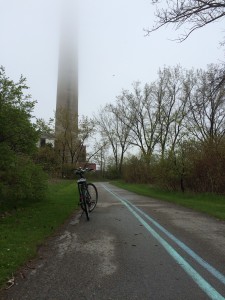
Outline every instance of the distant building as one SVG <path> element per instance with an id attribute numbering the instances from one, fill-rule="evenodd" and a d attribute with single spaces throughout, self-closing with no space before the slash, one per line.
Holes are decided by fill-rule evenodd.
<path id="1" fill-rule="evenodd" d="M 87 167 L 96 171 L 97 167 L 96 169 L 96 164 L 94 163 L 87 163 Z"/>
<path id="2" fill-rule="evenodd" d="M 38 148 L 45 147 L 47 145 L 51 145 L 54 149 L 55 143 L 55 136 L 53 134 L 43 133 L 40 138 L 37 144 Z"/>

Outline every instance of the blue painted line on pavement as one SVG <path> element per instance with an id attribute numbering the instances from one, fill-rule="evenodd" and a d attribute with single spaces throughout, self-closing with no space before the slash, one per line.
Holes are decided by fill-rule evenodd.
<path id="1" fill-rule="evenodd" d="M 169 232 L 152 218 L 140 209 L 134 205 L 128 200 L 124 200 L 128 203 L 140 213 L 148 220 L 164 233 L 167 236 L 172 240 L 182 249 L 188 254 L 203 267 L 209 272 L 222 283 L 225 285 L 225 276 L 220 272 L 204 260 L 197 254 L 191 249 L 186 245 Z"/>
<path id="2" fill-rule="evenodd" d="M 164 248 L 175 260 L 183 269 L 197 284 L 210 298 L 210 299 L 217 300 L 224 300 L 225 298 L 208 283 L 187 261 L 186 263 L 185 259 L 165 240 L 137 213 L 128 202 L 128 200 L 125 200 L 113 192 L 104 185 L 102 185 L 104 188 L 106 190 L 127 207 L 129 211 L 133 214 L 146 229 L 146 230 L 152 234 L 152 235 Z"/>

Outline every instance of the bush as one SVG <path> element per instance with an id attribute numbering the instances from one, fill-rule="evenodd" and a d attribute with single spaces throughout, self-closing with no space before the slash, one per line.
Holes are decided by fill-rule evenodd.
<path id="1" fill-rule="evenodd" d="M 17 208 L 31 202 L 38 201 L 44 199 L 47 186 L 47 179 L 46 175 L 40 167 L 34 164 L 30 158 L 26 156 L 20 155 L 16 155 L 11 153 L 11 162 L 10 167 L 4 167 L 5 161 L 0 163 L 1 172 L 0 175 L 0 179 L 1 183 L 0 188 L 0 197 L 1 201 L 0 203 L 0 207 L 2 211 L 9 210 L 13 208 Z"/>
<path id="2" fill-rule="evenodd" d="M 60 166 L 58 157 L 56 152 L 52 145 L 49 144 L 44 147 L 40 147 L 33 157 L 35 163 L 41 166 L 46 173 L 51 177 L 55 177 L 59 176 L 60 170 Z"/>
<path id="3" fill-rule="evenodd" d="M 225 141 L 220 141 L 220 143 L 217 143 L 209 141 L 200 145 L 197 151 L 193 152 L 191 157 L 192 163 L 192 168 L 191 173 L 187 181 L 189 188 L 193 190 L 198 192 L 225 193 L 225 175 L 224 171 L 225 167 Z"/>
<path id="4" fill-rule="evenodd" d="M 153 180 L 153 176 L 151 168 L 151 165 L 149 165 L 143 160 L 134 156 L 133 156 L 126 160 L 126 161 L 123 166 L 122 171 L 122 179 L 127 182 L 132 183 L 151 183 Z"/>
<path id="5" fill-rule="evenodd" d="M 154 175 L 154 181 L 156 185 L 164 189 L 171 190 L 175 190 L 179 189 L 180 185 L 180 175 L 177 166 L 176 166 L 172 157 L 168 157 L 160 160 L 152 164 L 152 172 Z"/>
<path id="6" fill-rule="evenodd" d="M 152 171 L 155 176 L 156 184 L 164 188 L 171 190 L 177 190 L 199 192 L 221 193 L 225 194 L 225 175 L 224 171 L 225 167 L 225 141 L 220 140 L 219 143 L 213 141 L 199 142 L 195 142 L 191 141 L 181 145 L 180 149 L 177 149 L 176 153 L 171 153 L 162 160 L 159 159 L 153 166 Z"/>
<path id="7" fill-rule="evenodd" d="M 37 142 L 39 133 L 34 125 L 31 121 L 35 104 L 30 95 L 26 93 L 27 88 L 26 83 L 26 79 L 21 76 L 18 82 L 15 83 L 6 76 L 4 68 L 0 66 L 0 126 L 1 130 L 0 135 L 0 193 L 0 209 L 3 210 L 15 208 L 28 202 L 32 202 L 44 198 L 47 181 L 46 180 L 46 176 L 40 167 L 34 164 L 31 158 L 34 153 L 37 149 Z"/>

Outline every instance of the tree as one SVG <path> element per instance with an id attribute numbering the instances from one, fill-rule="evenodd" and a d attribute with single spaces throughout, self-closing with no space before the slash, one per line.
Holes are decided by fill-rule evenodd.
<path id="1" fill-rule="evenodd" d="M 178 29 L 188 24 L 189 26 L 186 32 L 178 38 L 179 41 L 183 41 L 189 37 L 192 32 L 209 24 L 223 18 L 225 15 L 225 5 L 224 0 L 184 0 L 180 1 L 172 0 L 168 1 L 152 0 L 153 5 L 156 5 L 156 19 L 155 26 L 151 29 L 146 31 L 147 35 L 156 30 L 166 25 L 171 24 L 175 25 L 175 29 Z M 161 6 L 158 4 L 162 4 Z"/>
<path id="2" fill-rule="evenodd" d="M 108 105 L 109 113 L 110 111 L 113 115 L 113 122 L 114 132 L 116 135 L 119 147 L 120 147 L 120 152 L 119 156 L 117 155 L 116 154 L 119 174 L 121 174 L 122 170 L 123 160 L 124 162 L 124 156 L 131 144 L 130 130 L 130 126 L 126 126 L 128 125 L 122 121 L 123 115 L 122 110 L 123 112 L 123 103 L 118 97 L 116 105 Z"/>
<path id="3" fill-rule="evenodd" d="M 40 134 L 52 134 L 53 136 L 54 132 L 54 128 L 53 126 L 54 122 L 54 118 L 50 118 L 48 122 L 47 122 L 42 118 L 37 118 L 36 121 L 36 125 L 35 123 L 36 129 Z"/>
<path id="4" fill-rule="evenodd" d="M 87 141 L 94 132 L 95 128 L 95 124 L 91 118 L 83 117 L 78 122 L 77 119 L 79 117 L 66 109 L 61 108 L 57 110 L 57 114 L 56 119 L 57 119 L 56 142 L 56 150 L 60 157 L 62 176 L 64 176 L 64 169 L 70 169 L 76 166 L 77 162 L 82 163 L 86 162 L 86 145 Z"/>
<path id="5" fill-rule="evenodd" d="M 189 114 L 188 118 L 189 122 L 189 129 L 196 138 L 201 141 L 207 141 L 218 142 L 224 137 L 225 133 L 225 82 L 221 82 L 221 72 L 224 73 L 219 66 L 212 64 L 208 66 L 207 71 L 199 70 L 196 73 L 196 83 L 188 102 L 189 110 Z"/>
<path id="6" fill-rule="evenodd" d="M 131 145 L 135 146 L 139 148 L 146 163 L 150 163 L 151 156 L 158 142 L 158 138 L 157 127 L 159 119 L 158 107 L 155 101 L 154 92 L 154 84 L 145 84 L 144 88 L 142 89 L 139 82 L 133 83 L 133 92 L 123 91 L 122 95 L 119 97 L 121 102 L 123 102 L 123 107 L 120 114 L 121 121 L 130 129 L 130 133 Z"/>
<path id="7" fill-rule="evenodd" d="M 8 145 L 10 149 L 17 153 L 31 154 L 32 152 L 36 150 L 36 143 L 38 139 L 38 133 L 36 130 L 35 125 L 31 123 L 32 112 L 34 108 L 36 101 L 32 101 L 30 95 L 24 93 L 28 88 L 26 85 L 26 79 L 21 76 L 20 80 L 16 83 L 6 77 L 5 71 L 3 67 L 0 67 L 0 144 L 4 143 Z"/>
<path id="8" fill-rule="evenodd" d="M 185 77 L 185 72 L 179 65 L 173 68 L 168 67 L 164 67 L 164 69 L 160 70 L 158 74 L 159 76 L 158 80 L 154 84 L 154 92 L 153 94 L 154 100 L 157 106 L 158 122 L 157 129 L 158 139 L 158 143 L 159 149 L 161 153 L 161 158 L 163 159 L 166 151 L 174 149 L 177 142 L 181 135 L 184 125 L 184 120 L 186 113 L 186 96 L 184 90 L 184 86 L 186 82 Z"/>
<path id="9" fill-rule="evenodd" d="M 92 151 L 88 153 L 88 160 L 93 159 L 100 167 L 100 172 L 102 177 L 104 178 L 106 171 L 107 163 L 108 161 L 109 143 L 105 137 L 104 139 L 101 135 L 101 138 L 100 138 L 96 136 L 94 140 Z"/>
<path id="10" fill-rule="evenodd" d="M 86 149 L 89 145 L 88 143 L 95 133 L 96 129 L 95 127 L 96 127 L 94 119 L 86 117 L 87 116 L 82 116 L 80 120 L 79 121 L 78 134 L 79 146 L 78 151 L 76 151 L 75 155 L 77 159 L 77 162 L 82 156 L 84 160 L 89 161 L 94 154 L 92 153 L 88 154 Z M 84 150 L 85 152 L 85 156 L 87 157 L 84 157 Z"/>
<path id="11" fill-rule="evenodd" d="M 107 105 L 99 111 L 98 116 L 99 117 L 95 117 L 95 121 L 100 130 L 99 130 L 103 140 L 107 140 L 111 148 L 113 154 L 115 170 L 118 175 L 122 174 L 121 173 L 124 155 L 128 148 L 130 144 L 129 139 L 129 135 L 130 129 L 125 123 L 121 121 L 121 108 L 119 105 L 119 99 L 116 105 Z"/>
<path id="12" fill-rule="evenodd" d="M 36 199 L 40 199 L 44 197 L 45 176 L 43 172 L 32 160 L 32 156 L 38 148 L 36 146 L 39 134 L 35 126 L 31 121 L 33 108 L 36 102 L 31 100 L 31 96 L 26 94 L 25 92 L 28 88 L 26 85 L 26 79 L 21 76 L 20 80 L 16 83 L 8 78 L 3 67 L 0 67 L 0 158 L 0 204 L 11 203 L 13 207 L 16 207 L 19 202 L 26 200 L 32 201 Z"/>

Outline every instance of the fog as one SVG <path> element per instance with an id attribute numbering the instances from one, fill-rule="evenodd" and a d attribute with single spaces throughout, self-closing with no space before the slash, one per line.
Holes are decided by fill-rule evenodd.
<path id="1" fill-rule="evenodd" d="M 137 81 L 144 83 L 156 80 L 159 68 L 180 64 L 185 68 L 206 68 L 207 64 L 220 62 L 224 60 L 224 49 L 218 45 L 223 38 L 223 23 L 219 22 L 210 25 L 194 33 L 184 43 L 178 43 L 171 40 L 177 37 L 177 33 L 170 27 L 164 28 L 145 38 L 144 28 L 152 27 L 154 20 L 154 8 L 150 1 L 144 0 L 116 0 L 112 1 L 98 0 L 84 0 L 77 2 L 55 0 L 9 0 L 5 1 L 0 0 L 0 44 L 0 64 L 4 66 L 9 77 L 17 81 L 22 73 L 27 79 L 27 83 L 30 88 L 29 92 L 37 102 L 34 115 L 47 120 L 54 115 L 56 102 L 58 63 L 59 48 L 62 24 L 70 25 L 78 30 L 66 30 L 67 36 L 76 42 L 79 52 L 79 115 L 86 115 L 90 116 L 106 103 L 113 102 L 123 89 L 131 89 L 132 82 Z"/>

